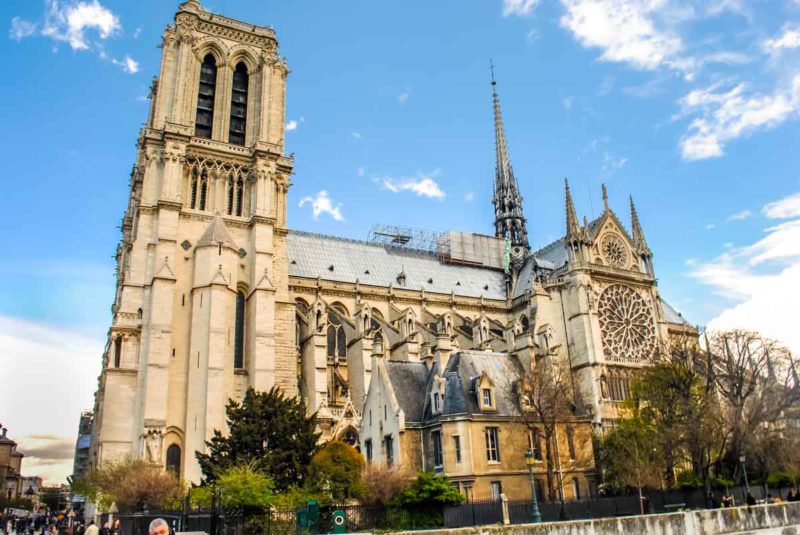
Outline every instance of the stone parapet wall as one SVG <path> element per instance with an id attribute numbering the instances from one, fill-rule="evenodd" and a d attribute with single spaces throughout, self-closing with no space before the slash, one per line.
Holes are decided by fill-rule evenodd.
<path id="1" fill-rule="evenodd" d="M 636 534 L 659 535 L 711 535 L 757 533 L 763 530 L 784 535 L 797 535 L 800 531 L 800 503 L 780 504 L 683 512 L 676 513 L 536 524 L 482 526 L 454 529 L 446 529 L 426 531 L 426 535 L 606 535 L 627 535 Z M 415 532 L 405 532 L 411 535 Z"/>

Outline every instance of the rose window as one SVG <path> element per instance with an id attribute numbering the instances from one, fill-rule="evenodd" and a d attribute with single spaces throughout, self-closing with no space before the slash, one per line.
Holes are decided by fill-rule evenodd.
<path id="1" fill-rule="evenodd" d="M 628 253 L 627 248 L 620 238 L 613 234 L 608 234 L 603 238 L 601 246 L 602 252 L 605 259 L 608 264 L 614 267 L 622 268 L 628 266 Z"/>
<path id="2" fill-rule="evenodd" d="M 604 290 L 599 299 L 598 310 L 602 337 L 606 356 L 611 359 L 628 361 L 646 359 L 652 355 L 655 345 L 655 330 L 652 309 L 644 298 L 631 287 L 616 284 L 608 287 Z"/>

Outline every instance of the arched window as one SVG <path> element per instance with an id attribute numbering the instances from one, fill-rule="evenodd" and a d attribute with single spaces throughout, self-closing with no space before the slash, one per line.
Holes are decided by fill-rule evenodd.
<path id="1" fill-rule="evenodd" d="M 373 344 L 373 353 L 383 353 L 384 349 L 383 348 L 383 338 L 381 333 L 376 333 L 374 337 Z"/>
<path id="2" fill-rule="evenodd" d="M 239 369 L 244 368 L 244 351 L 245 307 L 245 297 L 244 292 L 239 291 L 236 296 L 236 302 L 234 352 L 234 368 Z"/>
<path id="3" fill-rule="evenodd" d="M 177 477 L 180 475 L 181 463 L 181 449 L 177 444 L 173 444 L 168 447 L 166 454 L 166 469 Z"/>
<path id="4" fill-rule="evenodd" d="M 233 174 L 228 177 L 227 184 L 227 214 L 232 215 L 241 216 L 243 212 L 244 189 L 245 185 L 243 177 L 239 174 Z"/>
<path id="5" fill-rule="evenodd" d="M 528 332 L 530 328 L 530 324 L 528 319 L 524 314 L 520 319 L 520 324 L 522 332 Z"/>
<path id="6" fill-rule="evenodd" d="M 191 193 L 189 207 L 193 209 L 206 210 L 206 206 L 208 194 L 208 183 L 207 172 L 204 170 L 193 169 L 191 173 Z"/>
<path id="7" fill-rule="evenodd" d="M 230 129 L 229 134 L 229 143 L 239 145 L 245 145 L 248 92 L 248 84 L 249 78 L 246 65 L 240 62 L 236 67 L 233 76 L 233 84 L 231 102 Z"/>
<path id="8" fill-rule="evenodd" d="M 337 357 L 341 359 L 346 359 L 346 347 L 347 343 L 343 325 L 341 321 L 335 313 L 328 312 L 327 346 L 327 356 L 331 358 Z"/>
<path id="9" fill-rule="evenodd" d="M 117 336 L 114 341 L 114 367 L 119 369 L 121 362 L 122 338 L 121 336 Z"/>
<path id="10" fill-rule="evenodd" d="M 215 59 L 213 55 L 209 53 L 205 57 L 201 66 L 198 96 L 195 130 L 195 136 L 203 138 L 210 139 L 212 134 L 215 95 L 217 72 L 217 67 Z"/>

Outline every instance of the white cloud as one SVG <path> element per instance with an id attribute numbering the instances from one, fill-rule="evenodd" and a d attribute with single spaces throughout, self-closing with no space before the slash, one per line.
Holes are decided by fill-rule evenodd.
<path id="1" fill-rule="evenodd" d="M 682 156 L 685 160 L 695 160 L 719 157 L 724 154 L 724 147 L 728 142 L 757 130 L 773 128 L 796 114 L 800 105 L 800 74 L 794 76 L 790 87 L 767 95 L 746 93 L 746 86 L 743 82 L 726 91 L 720 89 L 719 83 L 703 89 L 693 90 L 682 98 L 683 115 L 700 115 L 690 123 L 688 132 L 680 141 Z"/>
<path id="2" fill-rule="evenodd" d="M 15 318 L 0 316 L 0 367 L 5 378 L 15 378 L 0 388 L 0 406 L 14 409 L 4 411 L 2 422 L 19 445 L 20 452 L 27 453 L 29 448 L 35 458 L 26 458 L 23 464 L 24 475 L 40 475 L 51 483 L 62 483 L 72 471 L 72 455 L 35 453 L 42 445 L 42 436 L 53 437 L 54 442 L 69 441 L 73 446 L 81 410 L 91 408 L 100 370 L 103 347 L 102 341 L 77 335 L 73 331 L 49 326 Z"/>
<path id="3" fill-rule="evenodd" d="M 378 177 L 377 181 L 381 183 L 386 189 L 394 193 L 409 191 L 417 195 L 439 200 L 445 199 L 446 194 L 434 179 L 439 173 L 439 169 L 427 174 L 421 173 L 415 177 L 411 177 L 396 179 L 389 177 Z"/>
<path id="4" fill-rule="evenodd" d="M 764 40 L 761 46 L 763 50 L 769 53 L 775 53 L 787 49 L 800 48 L 800 27 L 796 26 L 784 26 L 782 34 L 776 38 Z"/>
<path id="5" fill-rule="evenodd" d="M 601 169 L 601 177 L 605 179 L 609 178 L 615 174 L 619 170 L 623 168 L 628 161 L 628 157 L 617 157 L 610 154 L 606 151 L 604 151 Z"/>
<path id="6" fill-rule="evenodd" d="M 786 344 L 796 352 L 800 352 L 800 331 L 796 327 L 796 302 L 786 296 L 800 295 L 800 211 L 795 211 L 800 193 L 764 206 L 763 212 L 776 218 L 798 218 L 765 229 L 765 236 L 753 244 L 742 247 L 729 246 L 727 251 L 712 261 L 699 264 L 690 274 L 702 283 L 714 288 L 716 292 L 730 300 L 732 304 L 710 321 L 709 327 L 713 329 L 745 328 L 759 331 Z"/>
<path id="7" fill-rule="evenodd" d="M 715 224 L 708 224 L 704 226 L 705 230 L 711 230 L 717 227 L 716 226 Z"/>
<path id="8" fill-rule="evenodd" d="M 541 35 L 539 31 L 535 29 L 531 29 L 526 35 L 526 42 L 529 43 L 533 43 L 537 41 L 541 38 Z"/>
<path id="9" fill-rule="evenodd" d="M 24 20 L 19 17 L 13 17 L 11 23 L 11 27 L 9 33 L 10 38 L 19 41 L 24 38 L 35 34 L 38 28 L 38 24 Z"/>
<path id="10" fill-rule="evenodd" d="M 121 67 L 123 71 L 132 74 L 139 71 L 139 64 L 128 55 L 121 60 L 111 57 L 106 51 L 102 42 L 121 32 L 122 28 L 119 17 L 97 0 L 45 0 L 45 13 L 41 22 L 30 22 L 15 16 L 11 22 L 10 37 L 18 41 L 29 36 L 40 35 L 56 41 L 52 51 L 58 52 L 58 43 L 67 43 L 72 50 L 80 51 L 94 50 L 100 58 Z M 137 29 L 133 36 L 136 37 L 141 29 Z"/>
<path id="11" fill-rule="evenodd" d="M 131 74 L 136 74 L 139 70 L 139 65 L 137 61 L 133 60 L 130 56 L 126 55 L 123 60 L 111 59 L 112 63 L 116 65 L 121 67 L 124 71 Z"/>
<path id="12" fill-rule="evenodd" d="M 521 16 L 525 16 L 531 13 L 538 3 L 538 0 L 503 0 L 502 14 L 505 18 L 512 15 Z"/>
<path id="13" fill-rule="evenodd" d="M 363 177 L 365 174 L 365 168 L 363 167 L 358 167 L 357 170 L 357 174 L 359 177 Z"/>
<path id="14" fill-rule="evenodd" d="M 564 109 L 569 110 L 571 109 L 574 103 L 574 97 L 570 96 L 567 96 L 562 98 L 561 102 Z"/>
<path id="15" fill-rule="evenodd" d="M 742 221 L 749 219 L 753 216 L 753 212 L 749 209 L 744 209 L 734 214 L 733 214 L 726 219 L 727 222 Z"/>
<path id="16" fill-rule="evenodd" d="M 567 12 L 560 19 L 561 26 L 569 30 L 582 46 L 590 48 L 598 48 L 602 50 L 600 60 L 626 63 L 638 69 L 651 70 L 664 66 L 686 71 L 691 69 L 692 61 L 679 57 L 683 47 L 681 38 L 667 29 L 659 28 L 656 20 L 662 10 L 669 12 L 666 0 L 560 0 Z"/>
<path id="17" fill-rule="evenodd" d="M 400 94 L 397 98 L 397 102 L 401 104 L 407 102 L 411 95 L 411 91 L 407 90 Z"/>
<path id="18" fill-rule="evenodd" d="M 141 34 L 143 28 L 141 27 L 137 27 L 132 34 L 132 36 L 134 39 L 138 39 L 138 38 Z"/>
<path id="19" fill-rule="evenodd" d="M 298 125 L 298 121 L 296 120 L 291 120 L 286 123 L 286 131 L 293 131 L 297 129 Z"/>
<path id="20" fill-rule="evenodd" d="M 359 132 L 354 131 L 350 133 L 354 139 L 360 139 L 362 138 L 362 134 Z"/>
<path id="21" fill-rule="evenodd" d="M 754 58 L 746 54 L 738 52 L 728 51 L 718 51 L 702 57 L 702 63 L 717 63 L 733 65 L 743 65 L 752 62 Z"/>
<path id="22" fill-rule="evenodd" d="M 465 194 L 464 199 L 467 202 L 472 202 L 475 200 L 475 196 L 474 192 L 470 191 Z"/>
<path id="23" fill-rule="evenodd" d="M 318 220 L 320 215 L 324 213 L 327 214 L 336 221 L 344 221 L 344 217 L 341 210 L 343 205 L 340 203 L 335 204 L 329 196 L 327 190 L 321 190 L 316 197 L 308 196 L 304 197 L 299 203 L 299 207 L 302 207 L 309 203 L 312 208 L 312 215 L 314 220 Z"/>
<path id="24" fill-rule="evenodd" d="M 111 11 L 100 4 L 98 0 L 67 2 L 62 6 L 57 0 L 49 0 L 42 34 L 58 41 L 67 42 L 73 50 L 88 50 L 91 46 L 86 32 L 93 29 L 101 40 L 105 40 L 121 30 L 121 24 L 119 18 Z"/>
<path id="25" fill-rule="evenodd" d="M 798 193 L 777 201 L 765 205 L 762 211 L 765 216 L 771 219 L 784 219 L 794 217 L 800 217 L 800 193 Z"/>

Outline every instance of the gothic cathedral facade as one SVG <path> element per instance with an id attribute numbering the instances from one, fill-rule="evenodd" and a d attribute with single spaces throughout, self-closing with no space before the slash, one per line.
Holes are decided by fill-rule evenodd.
<path id="1" fill-rule="evenodd" d="M 160 74 L 152 86 L 150 115 L 140 135 L 117 257 L 117 287 L 95 403 L 92 463 L 125 457 L 141 458 L 176 472 L 185 480 L 198 483 L 201 476 L 194 454 L 217 429 L 224 432 L 226 400 L 240 399 L 248 388 L 267 390 L 275 386 L 304 399 L 310 412 L 316 412 L 323 436 L 357 444 L 362 411 L 375 359 L 426 362 L 467 349 L 513 354 L 526 367 L 545 357 L 565 359 L 573 372 L 577 395 L 599 428 L 617 418 L 617 408 L 626 395 L 630 377 L 645 365 L 658 344 L 673 334 L 695 330 L 659 296 L 650 251 L 632 201 L 630 232 L 609 207 L 604 187 L 604 212 L 597 220 L 579 222 L 567 184 L 565 236 L 544 248 L 532 250 L 520 192 L 510 163 L 497 93 L 493 88 L 496 142 L 495 237 L 456 232 L 438 235 L 424 248 L 414 236 L 398 228 L 366 242 L 289 230 L 285 211 L 294 158 L 284 152 L 287 63 L 279 54 L 275 31 L 207 12 L 196 0 L 183 2 L 163 38 Z"/>

